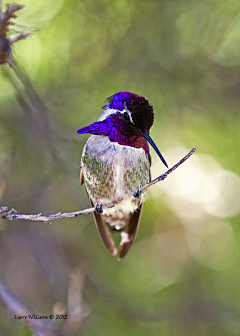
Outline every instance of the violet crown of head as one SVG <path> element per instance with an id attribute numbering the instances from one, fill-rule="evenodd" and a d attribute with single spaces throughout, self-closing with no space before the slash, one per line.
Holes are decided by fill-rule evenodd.
<path id="1" fill-rule="evenodd" d="M 153 123 L 154 117 L 153 108 L 145 98 L 129 92 L 118 92 L 106 99 L 106 104 L 102 109 L 111 109 L 115 110 L 122 111 L 127 109 L 131 114 L 132 119 L 134 124 L 137 128 L 142 130 L 142 132 L 147 133 L 151 127 Z"/>

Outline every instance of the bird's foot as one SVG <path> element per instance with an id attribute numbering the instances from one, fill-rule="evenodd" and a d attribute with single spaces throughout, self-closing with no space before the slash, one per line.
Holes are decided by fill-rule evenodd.
<path id="1" fill-rule="evenodd" d="M 101 214 L 103 212 L 102 207 L 102 205 L 101 204 L 97 204 L 95 207 L 95 210 L 97 214 Z"/>
<path id="2" fill-rule="evenodd" d="M 138 198 L 141 196 L 141 191 L 140 190 L 141 186 L 139 186 L 139 188 L 134 192 L 133 197 Z"/>

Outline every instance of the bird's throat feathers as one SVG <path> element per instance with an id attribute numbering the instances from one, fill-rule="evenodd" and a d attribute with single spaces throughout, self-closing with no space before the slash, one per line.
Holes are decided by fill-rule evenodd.
<path id="1" fill-rule="evenodd" d="M 150 156 L 149 152 L 149 148 L 146 140 L 140 133 L 136 132 L 136 129 L 131 125 L 126 123 L 121 117 L 121 112 L 116 113 L 112 114 L 104 120 L 95 122 L 92 124 L 79 130 L 77 134 L 89 133 L 89 134 L 109 136 L 108 137 L 111 142 L 116 142 L 120 144 L 120 145 L 124 145 L 136 148 L 143 148 L 148 156 Z"/>

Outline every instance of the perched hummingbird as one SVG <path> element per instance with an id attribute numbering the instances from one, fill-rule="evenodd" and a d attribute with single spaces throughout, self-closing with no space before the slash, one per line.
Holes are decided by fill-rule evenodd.
<path id="1" fill-rule="evenodd" d="M 93 214 L 96 226 L 103 242 L 108 251 L 113 255 L 117 255 L 117 251 L 114 241 L 109 232 L 117 231 L 121 232 L 121 238 L 118 255 L 119 261 L 127 254 L 133 243 L 137 230 L 140 219 L 142 204 L 146 197 L 146 191 L 139 193 L 133 193 L 141 187 L 150 181 L 150 171 L 151 159 L 149 151 L 148 142 L 153 147 L 167 168 L 167 164 L 163 157 L 149 135 L 149 131 L 153 123 L 154 117 L 153 108 L 145 98 L 129 92 L 118 92 L 107 99 L 100 117 L 97 121 L 88 126 L 78 130 L 78 134 L 88 133 L 93 134 L 87 141 L 83 151 L 81 161 L 80 184 L 85 183 L 91 206 L 99 205 L 101 210 L 97 213 Z M 113 204 L 112 208 L 106 206 Z"/>

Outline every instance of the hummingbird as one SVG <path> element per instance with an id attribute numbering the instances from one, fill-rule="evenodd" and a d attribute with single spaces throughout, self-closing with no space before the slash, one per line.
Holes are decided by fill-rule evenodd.
<path id="1" fill-rule="evenodd" d="M 118 254 L 118 260 L 124 258 L 130 249 L 135 238 L 139 224 L 143 203 L 146 198 L 146 190 L 141 193 L 139 191 L 140 187 L 150 182 L 151 178 L 150 172 L 151 160 L 148 143 L 152 146 L 166 167 L 168 167 L 166 162 L 155 144 L 148 133 L 153 124 L 154 118 L 153 108 L 144 97 L 128 92 L 118 92 L 108 98 L 102 108 L 102 112 L 97 121 L 86 127 L 79 129 L 77 133 L 80 134 L 88 133 L 93 135 L 86 142 L 81 159 L 80 170 L 80 185 L 85 184 L 90 203 L 92 207 L 97 206 L 98 211 L 93 213 L 96 226 L 103 243 L 108 251 L 113 255 L 117 255 L 117 249 L 111 233 L 119 232 L 121 237 Z"/>

